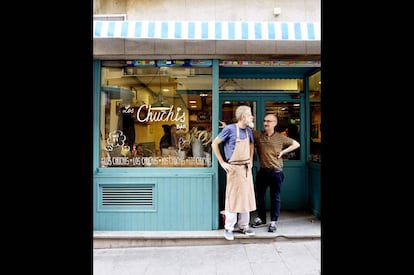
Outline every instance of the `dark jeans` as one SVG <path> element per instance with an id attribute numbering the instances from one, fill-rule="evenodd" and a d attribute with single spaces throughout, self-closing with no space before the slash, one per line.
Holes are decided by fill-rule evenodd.
<path id="1" fill-rule="evenodd" d="M 266 215 L 265 194 L 269 186 L 270 202 L 270 213 L 271 221 L 277 221 L 280 213 L 280 209 L 281 201 L 280 196 L 282 183 L 284 179 L 284 175 L 283 171 L 278 171 L 266 169 L 260 169 L 256 176 L 256 183 L 257 209 L 258 217 L 266 224 Z"/>

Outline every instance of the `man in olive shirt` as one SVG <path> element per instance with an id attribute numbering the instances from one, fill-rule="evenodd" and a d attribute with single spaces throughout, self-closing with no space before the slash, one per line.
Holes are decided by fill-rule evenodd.
<path id="1" fill-rule="evenodd" d="M 277 223 L 280 213 L 281 202 L 280 198 L 282 183 L 284 179 L 283 166 L 283 160 L 282 156 L 300 147 L 299 142 L 291 138 L 281 134 L 275 131 L 275 127 L 278 123 L 277 116 L 273 114 L 267 114 L 264 119 L 264 131 L 253 131 L 255 147 L 256 147 L 259 158 L 260 168 L 256 176 L 256 185 L 257 211 L 258 215 L 253 222 L 252 227 L 259 227 L 266 226 L 266 217 L 265 194 L 268 187 L 269 187 L 270 201 L 270 217 L 271 221 L 269 225 L 268 232 L 275 232 L 277 229 Z"/>

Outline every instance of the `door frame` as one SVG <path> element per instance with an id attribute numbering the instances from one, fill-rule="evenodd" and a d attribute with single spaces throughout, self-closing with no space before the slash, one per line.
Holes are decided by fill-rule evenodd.
<path id="1" fill-rule="evenodd" d="M 306 182 L 307 177 L 306 172 L 306 134 L 307 130 L 306 121 L 306 117 L 305 94 L 302 92 L 296 92 L 292 93 L 288 92 L 250 91 L 252 92 L 235 92 L 219 91 L 219 101 L 218 108 L 219 120 L 222 120 L 223 115 L 222 110 L 223 103 L 227 100 L 234 101 L 244 101 L 255 102 L 256 106 L 252 113 L 254 117 L 255 125 L 255 130 L 263 130 L 263 125 L 262 120 L 265 115 L 265 105 L 266 101 L 284 101 L 300 103 L 300 138 L 299 142 L 301 145 L 300 156 L 300 160 L 290 160 L 284 162 L 284 167 L 287 172 L 292 168 L 295 168 L 295 172 L 299 166 L 299 171 L 303 171 L 303 176 L 299 177 Z M 226 176 L 223 169 L 219 168 L 218 171 L 219 184 L 218 188 L 219 192 L 218 199 L 219 197 L 219 209 L 224 210 L 224 203 L 226 180 Z M 254 183 L 255 183 L 256 174 L 260 166 L 258 160 L 256 152 L 255 154 L 254 161 L 252 170 Z M 269 195 L 267 193 L 265 199 L 267 207 L 270 205 Z M 281 195 L 287 196 L 290 195 L 285 193 Z M 306 205 L 308 201 L 304 201 L 303 204 Z M 307 194 L 307 189 L 303 191 Z"/>

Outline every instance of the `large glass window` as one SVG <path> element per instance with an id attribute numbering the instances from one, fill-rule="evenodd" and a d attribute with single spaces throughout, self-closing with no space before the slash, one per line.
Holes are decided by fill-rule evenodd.
<path id="1" fill-rule="evenodd" d="M 281 100 L 265 101 L 266 110 L 266 114 L 275 114 L 278 119 L 278 123 L 275 128 L 275 131 L 290 137 L 301 143 L 300 136 L 300 103 L 297 101 L 296 103 L 292 98 L 292 101 Z M 289 160 L 300 160 L 300 153 L 301 147 L 283 156 L 284 159 Z"/>
<path id="2" fill-rule="evenodd" d="M 321 163 L 321 141 L 322 143 L 321 136 L 322 125 L 321 116 L 321 73 L 319 72 L 309 77 L 309 83 L 310 119 L 310 155 L 309 157 L 311 161 Z"/>
<path id="3" fill-rule="evenodd" d="M 134 61 L 103 61 L 101 73 L 100 138 L 100 150 L 101 167 L 211 167 L 211 145 L 212 77 L 211 60 L 152 60 Z"/>

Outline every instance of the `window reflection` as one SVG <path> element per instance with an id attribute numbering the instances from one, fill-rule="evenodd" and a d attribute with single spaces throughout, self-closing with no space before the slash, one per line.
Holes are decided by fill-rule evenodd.
<path id="1" fill-rule="evenodd" d="M 212 83 L 211 66 L 185 66 L 181 64 L 165 63 L 166 67 L 153 64 L 138 66 L 131 66 L 127 63 L 119 66 L 113 66 L 114 62 L 107 66 L 103 61 L 102 68 L 101 102 L 100 113 L 100 149 L 101 167 L 211 167 L 211 124 L 212 96 L 211 87 Z"/>
<path id="2" fill-rule="evenodd" d="M 266 114 L 274 114 L 278 117 L 278 122 L 275 127 L 275 131 L 290 137 L 294 139 L 300 143 L 300 104 L 296 102 L 276 101 L 269 102 L 269 100 L 266 104 Z M 301 147 L 283 156 L 286 160 L 299 160 Z"/>
<path id="3" fill-rule="evenodd" d="M 254 117 L 257 111 L 256 108 L 256 102 L 254 101 L 236 101 L 238 100 L 233 101 L 227 100 L 223 102 L 222 107 L 222 114 L 221 121 L 225 122 L 227 124 L 235 123 L 238 121 L 235 117 L 235 113 L 238 106 L 245 105 L 250 107 L 253 115 Z M 256 122 L 254 128 L 252 129 L 256 129 Z M 254 118 L 255 122 L 256 118 Z"/>

